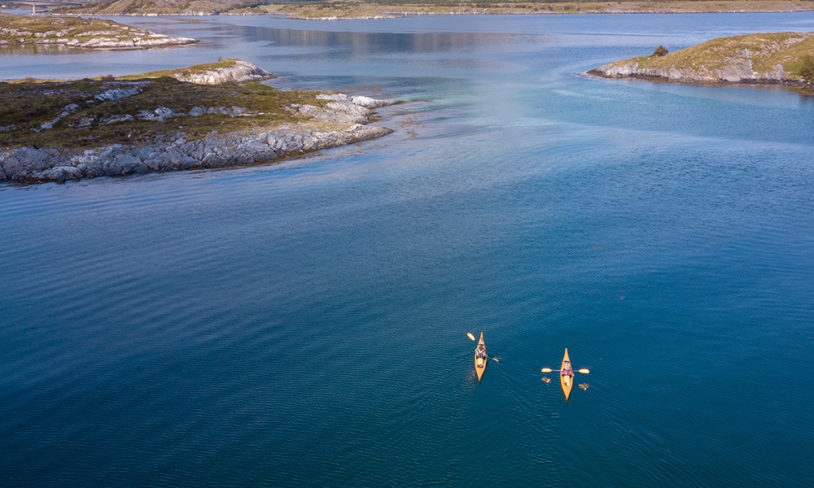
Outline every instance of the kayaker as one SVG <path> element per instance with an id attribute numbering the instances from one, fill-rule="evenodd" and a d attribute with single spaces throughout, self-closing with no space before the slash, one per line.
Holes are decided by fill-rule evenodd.
<path id="1" fill-rule="evenodd" d="M 561 371 L 561 376 L 569 376 L 573 377 L 574 376 L 570 361 L 568 361 L 564 363 L 564 367 Z"/>
<path id="2" fill-rule="evenodd" d="M 484 358 L 486 356 L 485 345 L 481 343 L 477 346 L 476 351 L 476 357 L 480 358 Z"/>

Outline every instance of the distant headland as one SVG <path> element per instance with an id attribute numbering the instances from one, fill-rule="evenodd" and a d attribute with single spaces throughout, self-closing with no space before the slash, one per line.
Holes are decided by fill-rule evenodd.
<path id="1" fill-rule="evenodd" d="M 56 9 L 59 13 L 107 15 L 216 15 L 221 14 L 244 15 L 273 14 L 295 18 L 324 20 L 389 18 L 415 15 L 548 14 L 613 13 L 688 13 L 711 12 L 786 12 L 814 10 L 814 2 L 805 0 L 642 0 L 593 1 L 507 0 L 337 0 L 307 1 L 272 0 L 224 0 L 216 2 L 211 0 L 119 0 L 95 1 L 79 0 L 82 5 Z"/>
<path id="2" fill-rule="evenodd" d="M 0 181 L 32 183 L 166 171 L 260 164 L 332 147 L 380 137 L 393 132 L 387 128 L 369 125 L 375 108 L 398 103 L 336 93 L 279 90 L 258 82 L 274 76 L 251 63 L 236 58 L 212 64 L 126 76 L 66 81 L 22 80 L 0 83 L 0 97 L 5 101 L 0 110 Z"/>
<path id="3" fill-rule="evenodd" d="M 668 53 L 666 48 L 660 45 L 652 55 L 632 58 L 600 66 L 588 73 L 609 78 L 638 78 L 683 83 L 744 84 L 780 84 L 810 88 L 814 85 L 814 33 L 783 32 L 779 33 L 760 33 L 714 39 L 692 47 Z"/>

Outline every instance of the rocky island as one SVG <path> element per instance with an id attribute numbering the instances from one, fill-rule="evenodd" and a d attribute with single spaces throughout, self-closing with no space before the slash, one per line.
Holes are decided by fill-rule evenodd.
<path id="1" fill-rule="evenodd" d="M 393 132 L 387 128 L 369 125 L 375 108 L 398 103 L 336 93 L 283 91 L 258 82 L 273 75 L 246 61 L 231 59 L 207 65 L 128 76 L 66 81 L 19 80 L 0 84 L 0 95 L 5 103 L 0 108 L 0 181 L 31 183 L 191 169 L 212 168 L 265 163 L 323 149 L 380 137 Z"/>
<path id="2" fill-rule="evenodd" d="M 763 33 L 714 39 L 692 47 L 670 53 L 657 49 L 652 56 L 637 57 L 600 66 L 588 73 L 610 78 L 636 78 L 686 83 L 741 84 L 779 84 L 808 87 L 814 85 L 814 32 L 803 33 L 785 32 L 780 33 Z"/>
<path id="3" fill-rule="evenodd" d="M 91 49 L 139 49 L 161 47 L 179 46 L 196 43 L 195 39 L 179 37 L 173 37 L 160 34 L 108 20 L 73 17 L 50 17 L 40 16 L 32 17 L 0 13 L 0 46 L 9 45 L 52 45 Z"/>

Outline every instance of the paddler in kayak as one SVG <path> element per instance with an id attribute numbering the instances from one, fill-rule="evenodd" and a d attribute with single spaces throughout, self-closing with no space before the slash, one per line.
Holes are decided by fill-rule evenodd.
<path id="1" fill-rule="evenodd" d="M 474 366 L 478 381 L 479 384 L 482 377 L 486 367 L 487 361 L 487 355 L 484 341 L 483 337 L 483 333 L 481 332 L 476 349 L 474 357 Z"/>
<path id="2" fill-rule="evenodd" d="M 486 353 L 485 346 L 483 343 L 479 343 L 477 347 L 476 346 L 475 357 L 478 358 L 484 358 L 486 357 Z"/>
<path id="3" fill-rule="evenodd" d="M 566 385 L 569 385 L 574 376 L 574 373 L 570 361 L 564 361 L 562 364 L 562 368 L 560 372 Z"/>

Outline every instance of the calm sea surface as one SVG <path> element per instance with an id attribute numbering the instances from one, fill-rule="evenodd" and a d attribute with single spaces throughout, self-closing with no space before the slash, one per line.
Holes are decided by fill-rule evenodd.
<path id="1" fill-rule="evenodd" d="M 814 31 L 814 13 L 796 14 L 428 17 L 323 23 L 262 17 L 120 18 L 158 32 L 200 38 L 200 45 L 183 49 L 67 54 L 2 51 L 0 79 L 125 74 L 242 56 L 281 76 L 271 84 L 285 88 L 336 89 L 409 101 L 382 113 L 393 136 L 278 165 L 28 186 L 0 185 L 0 486 L 524 487 L 529 486 L 630 487 L 806 487 L 814 475 L 814 99 L 781 89 L 688 86 L 592 79 L 579 74 L 612 60 L 650 53 L 660 43 L 674 50 L 718 36 L 765 31 Z M 541 382 L 541 366 L 557 367 L 567 346 L 575 366 L 591 368 L 566 405 L 558 384 Z M 493 361 L 479 386 L 474 378 L 470 332 L 484 332 Z"/>

